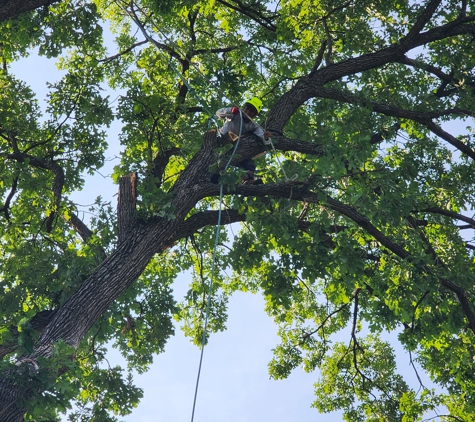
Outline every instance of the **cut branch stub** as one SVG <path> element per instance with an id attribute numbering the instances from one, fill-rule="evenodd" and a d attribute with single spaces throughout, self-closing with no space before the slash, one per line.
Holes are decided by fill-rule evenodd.
<path id="1" fill-rule="evenodd" d="M 118 244 L 121 244 L 126 238 L 135 224 L 136 197 L 137 177 L 137 172 L 133 172 L 120 178 L 119 183 L 118 205 L 117 212 L 118 240 Z"/>

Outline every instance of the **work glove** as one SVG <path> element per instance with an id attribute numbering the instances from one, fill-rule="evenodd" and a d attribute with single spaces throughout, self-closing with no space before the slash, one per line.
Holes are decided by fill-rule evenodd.
<path id="1" fill-rule="evenodd" d="M 239 108 L 237 107 L 232 107 L 231 109 L 231 113 L 237 115 L 239 114 Z"/>

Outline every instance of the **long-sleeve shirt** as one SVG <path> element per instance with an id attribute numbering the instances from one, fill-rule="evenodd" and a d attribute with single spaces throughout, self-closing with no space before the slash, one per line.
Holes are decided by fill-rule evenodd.
<path id="1" fill-rule="evenodd" d="M 225 122 L 222 128 L 220 128 L 220 133 L 225 134 L 229 132 L 239 135 L 240 132 L 241 118 L 240 114 L 233 114 L 231 111 L 232 107 L 225 107 L 227 108 L 220 108 L 216 113 L 217 118 L 225 119 Z M 243 120 L 241 134 L 243 135 L 250 132 L 261 138 L 264 142 L 264 130 L 256 123 L 251 120 L 247 122 Z"/>

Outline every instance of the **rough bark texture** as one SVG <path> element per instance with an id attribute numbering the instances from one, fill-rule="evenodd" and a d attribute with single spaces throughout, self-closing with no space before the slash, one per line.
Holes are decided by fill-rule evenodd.
<path id="1" fill-rule="evenodd" d="M 55 310 L 44 310 L 46 311 L 39 312 L 31 319 L 29 323 L 34 330 L 41 334 L 51 321 L 53 317 L 56 312 Z M 11 353 L 15 351 L 18 347 L 17 339 L 19 335 L 17 327 L 11 327 L 10 332 L 14 339 L 11 341 L 0 345 L 0 359 Z"/>
<path id="2" fill-rule="evenodd" d="M 137 177 L 137 173 L 134 172 L 120 178 L 119 181 L 119 190 L 117 212 L 118 243 L 121 244 L 133 228 L 135 221 L 136 199 Z"/>
<path id="3" fill-rule="evenodd" d="M 166 218 L 155 218 L 145 222 L 136 223 L 129 229 L 129 234 L 118 247 L 95 271 L 57 312 L 38 340 L 33 354 L 23 357 L 15 368 L 0 379 L 0 422 L 22 421 L 25 410 L 18 400 L 25 396 L 25 387 L 15 386 L 15 377 L 25 378 L 25 371 L 34 375 L 38 356 L 50 358 L 54 343 L 61 339 L 76 348 L 85 334 L 99 317 L 125 289 L 139 277 L 152 257 L 173 245 L 175 241 L 212 221 L 216 221 L 215 214 L 203 213 L 204 221 L 196 217 L 185 220 L 188 213 L 200 198 L 219 193 L 219 188 L 211 183 L 202 183 L 209 180 L 208 167 L 219 158 L 216 152 L 216 132 L 207 132 L 201 150 L 191 161 L 187 169 L 182 173 L 175 186 L 173 204 L 175 211 L 175 218 L 170 220 Z M 242 218 L 236 214 L 234 222 Z M 225 220 L 232 222 L 228 215 Z"/>
<path id="4" fill-rule="evenodd" d="M 49 6 L 49 5 L 59 1 L 59 0 L 0 0 L 0 22 L 16 17 L 23 13 L 30 11 L 43 6 Z"/>

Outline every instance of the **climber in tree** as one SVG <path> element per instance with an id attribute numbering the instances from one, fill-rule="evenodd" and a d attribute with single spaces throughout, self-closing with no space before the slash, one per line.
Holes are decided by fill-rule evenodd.
<path id="1" fill-rule="evenodd" d="M 243 135 L 249 133 L 253 133 L 264 141 L 270 138 L 270 132 L 262 130 L 264 129 L 252 120 L 259 114 L 262 108 L 262 102 L 258 97 L 253 97 L 245 101 L 241 111 L 238 107 L 229 107 L 219 109 L 216 113 L 217 118 L 225 119 L 225 123 L 220 130 L 220 134 L 232 133 L 231 137 L 237 139 L 238 134 Z M 250 158 L 247 158 L 238 163 L 238 167 L 246 170 L 246 176 L 243 177 L 242 182 L 245 184 L 262 184 L 262 180 L 253 178 L 256 168 L 254 161 Z M 212 180 L 215 184 L 219 180 L 219 175 L 213 175 Z M 241 115 L 242 117 L 242 128 L 241 125 Z"/>

